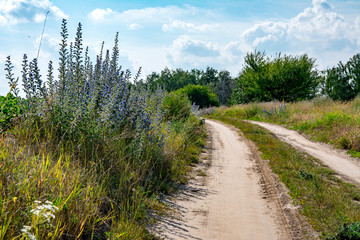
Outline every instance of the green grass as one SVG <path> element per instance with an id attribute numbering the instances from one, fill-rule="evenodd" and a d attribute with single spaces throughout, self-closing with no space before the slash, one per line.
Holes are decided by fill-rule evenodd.
<path id="1" fill-rule="evenodd" d="M 173 122 L 170 128 L 165 129 L 167 138 L 162 152 L 160 148 L 151 144 L 143 146 L 146 150 L 138 155 L 128 143 L 128 133 L 108 134 L 102 138 L 90 139 L 86 136 L 80 137 L 77 143 L 70 140 L 64 140 L 56 145 L 51 126 L 40 122 L 35 126 L 30 126 L 25 122 L 18 125 L 12 130 L 3 135 L 0 142 L 0 186 L 2 190 L 0 196 L 0 239 L 22 238 L 21 230 L 26 226 L 30 226 L 30 232 L 38 239 L 57 239 L 61 238 L 80 239 L 149 239 L 153 238 L 146 228 L 147 224 L 153 221 L 148 212 L 155 212 L 160 213 L 168 209 L 158 201 L 158 194 L 172 192 L 178 183 L 186 183 L 190 165 L 197 162 L 201 149 L 205 142 L 205 130 L 193 116 L 184 121 Z M 38 218 L 30 211 L 35 208 L 35 201 L 45 202 L 50 200 L 57 209 L 49 224 L 42 218 Z"/>
<path id="2" fill-rule="evenodd" d="M 281 141 L 268 131 L 258 126 L 244 122 L 237 118 L 222 116 L 215 114 L 210 117 L 235 126 L 243 132 L 245 136 L 254 142 L 258 147 L 264 159 L 269 160 L 269 164 L 271 168 L 279 177 L 289 190 L 289 194 L 293 199 L 294 204 L 301 206 L 301 213 L 306 216 L 308 220 L 315 230 L 321 233 L 322 238 L 327 238 L 335 235 L 342 225 L 360 221 L 360 212 L 359 207 L 360 191 L 356 186 L 344 182 L 337 178 L 333 171 L 323 166 L 317 159 L 296 150 L 289 145 Z"/>
<path id="3" fill-rule="evenodd" d="M 274 123 L 283 125 L 291 129 L 297 130 L 305 134 L 311 139 L 331 144 L 338 148 L 348 150 L 349 154 L 355 157 L 360 157 L 360 97 L 348 102 L 337 102 L 325 97 L 319 97 L 309 101 L 303 101 L 292 103 L 284 103 L 278 102 L 256 103 L 219 108 L 211 115 L 222 117 L 230 117 L 244 119 L 249 119 Z"/>

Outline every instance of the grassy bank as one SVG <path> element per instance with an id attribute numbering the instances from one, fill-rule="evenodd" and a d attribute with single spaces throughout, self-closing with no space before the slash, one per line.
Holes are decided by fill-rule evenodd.
<path id="1" fill-rule="evenodd" d="M 293 198 L 294 204 L 299 205 L 301 213 L 305 215 L 315 230 L 321 233 L 322 238 L 333 238 L 343 224 L 349 224 L 360 221 L 359 207 L 360 191 L 356 186 L 343 182 L 334 176 L 334 171 L 322 166 L 320 162 L 312 157 L 296 150 L 289 145 L 281 141 L 268 131 L 258 126 L 244 122 L 237 118 L 215 115 L 211 115 L 210 117 L 224 122 L 233 125 L 242 131 L 246 137 L 253 141 L 258 147 L 264 159 L 269 160 L 269 164 L 272 170 L 278 175 L 280 180 L 286 185 L 289 190 L 289 194 Z M 357 231 L 348 229 L 342 231 L 350 234 Z M 335 238 L 338 239 L 356 239 L 354 238 Z"/>
<path id="2" fill-rule="evenodd" d="M 67 22 L 63 20 L 59 56 L 59 75 L 56 79 L 53 72 L 54 66 L 50 60 L 46 81 L 41 75 L 36 58 L 31 61 L 24 55 L 22 65 L 21 78 L 15 78 L 10 56 L 6 60 L 6 69 L 10 92 L 6 97 L 0 97 L 0 239 L 152 239 L 146 228 L 155 212 L 162 212 L 167 208 L 159 202 L 160 196 L 174 190 L 177 185 L 187 181 L 187 175 L 191 164 L 196 163 L 205 139 L 205 132 L 187 97 L 166 93 L 162 88 L 150 89 L 137 82 L 141 70 L 132 78 L 129 70 L 123 70 L 119 63 L 118 34 L 116 34 L 114 47 L 111 52 L 102 48 L 94 64 L 88 55 L 88 47 L 83 53 L 82 36 L 82 26 L 79 22 L 74 43 L 68 43 Z M 19 79 L 22 83 L 24 96 L 19 96 Z"/>
<path id="3" fill-rule="evenodd" d="M 254 103 L 229 107 L 224 107 L 217 109 L 213 112 L 213 116 L 224 117 L 231 117 L 243 119 L 249 119 L 262 121 L 285 125 L 288 128 L 301 131 L 306 134 L 310 138 L 314 140 L 332 144 L 336 147 L 348 150 L 350 154 L 356 157 L 360 157 L 360 97 L 348 102 L 335 102 L 328 98 L 321 97 L 308 101 L 302 101 L 294 103 L 271 102 L 265 103 Z"/>
<path id="4" fill-rule="evenodd" d="M 129 143 L 130 131 L 108 134 L 96 139 L 89 139 L 85 135 L 76 142 L 70 140 L 55 144 L 51 130 L 41 122 L 31 127 L 27 121 L 20 124 L 2 136 L 0 144 L 1 157 L 0 168 L 0 186 L 2 190 L 0 197 L 0 239 L 24 238 L 34 236 L 38 239 L 78 238 L 83 239 L 142 239 L 152 238 L 146 230 L 146 224 L 153 220 L 148 217 L 148 211 L 161 211 L 165 209 L 158 200 L 159 194 L 171 192 L 177 183 L 186 182 L 186 175 L 189 169 L 189 165 L 196 162 L 204 140 L 204 130 L 196 118 L 190 117 L 184 121 L 173 122 L 166 131 L 166 139 L 163 146 L 158 146 L 150 142 L 145 142 L 144 150 L 140 155 L 135 151 L 136 143 Z M 28 225 L 30 230 L 25 231 Z"/>

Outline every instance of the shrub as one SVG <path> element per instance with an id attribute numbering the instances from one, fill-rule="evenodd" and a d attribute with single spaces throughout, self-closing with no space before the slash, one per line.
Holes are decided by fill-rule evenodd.
<path id="1" fill-rule="evenodd" d="M 329 239 L 336 240 L 359 240 L 360 238 L 360 222 L 356 222 L 354 223 L 348 224 L 344 224 L 343 227 L 341 227 L 339 231 L 334 237 L 333 237 Z"/>
<path id="2" fill-rule="evenodd" d="M 8 93 L 6 97 L 2 96 L 0 96 L 0 132 L 5 130 L 11 126 L 11 121 L 12 119 L 17 117 L 18 116 L 22 113 L 22 111 L 20 107 L 18 99 L 12 94 Z"/>
<path id="3" fill-rule="evenodd" d="M 215 106 L 219 106 L 220 105 L 217 97 L 213 92 L 211 92 L 209 88 L 205 86 L 195 85 L 189 85 L 185 87 L 176 91 L 176 93 L 181 94 L 187 95 L 190 101 L 196 105 L 200 106 L 200 108 Z"/>
<path id="4" fill-rule="evenodd" d="M 165 119 L 168 120 L 175 120 L 184 119 L 188 117 L 191 113 L 191 105 L 189 100 L 187 96 L 173 92 L 167 94 L 164 100 L 163 104 L 163 108 L 165 112 Z"/>
<path id="5" fill-rule="evenodd" d="M 244 69 L 238 78 L 236 79 L 235 86 L 231 100 L 232 105 L 257 101 L 262 102 L 272 101 L 274 100 L 290 102 L 313 98 L 316 93 L 320 78 L 319 74 L 315 69 L 315 59 L 309 57 L 305 54 L 300 56 L 291 56 L 279 54 L 276 58 L 272 59 L 266 57 L 265 53 L 256 51 L 253 53 L 248 53 L 245 57 L 245 65 Z"/>

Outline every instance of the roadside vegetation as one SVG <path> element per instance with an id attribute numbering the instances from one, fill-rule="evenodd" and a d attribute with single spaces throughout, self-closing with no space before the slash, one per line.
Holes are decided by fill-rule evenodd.
<path id="1" fill-rule="evenodd" d="M 215 114 L 208 117 L 219 120 L 236 127 L 248 138 L 256 144 L 264 159 L 267 160 L 272 170 L 277 174 L 279 178 L 287 187 L 295 205 L 300 206 L 300 211 L 308 220 L 315 230 L 321 233 L 321 238 L 326 239 L 358 239 L 359 229 L 355 227 L 360 220 L 359 210 L 360 190 L 356 186 L 344 182 L 337 178 L 332 170 L 325 167 L 316 159 L 295 149 L 288 144 L 281 141 L 268 131 L 258 126 L 245 122 L 238 118 Z"/>
<path id="2" fill-rule="evenodd" d="M 333 145 L 335 147 L 347 150 L 349 154 L 355 157 L 360 157 L 360 99 L 359 97 L 347 102 L 334 101 L 328 97 L 317 97 L 312 100 L 308 100 L 291 103 L 279 102 L 253 103 L 246 104 L 229 107 L 221 107 L 213 112 L 213 116 L 224 117 L 229 117 L 241 119 L 249 119 L 279 124 L 285 126 L 290 129 L 296 130 L 307 135 L 311 139 Z"/>
<path id="3" fill-rule="evenodd" d="M 205 70 L 164 69 L 161 73 L 152 73 L 143 80 L 139 78 L 141 70 L 133 76 L 129 70 L 122 69 L 119 63 L 118 33 L 112 51 L 102 49 L 94 61 L 90 58 L 88 48 L 83 49 L 82 24 L 78 25 L 74 42 L 70 42 L 66 19 L 62 21 L 58 65 L 50 61 L 46 76 L 41 76 L 37 58 L 30 60 L 25 53 L 23 57 L 21 76 L 15 77 L 10 56 L 6 59 L 5 70 L 10 90 L 6 96 L 0 96 L 0 189 L 0 239 L 153 239 L 152 235 L 146 230 L 147 225 L 154 223 L 153 214 L 160 214 L 168 208 L 159 201 L 162 195 L 174 191 L 177 185 L 187 183 L 187 175 L 193 164 L 198 162 L 198 157 L 205 140 L 205 130 L 199 119 L 199 108 L 216 107 L 203 110 L 210 117 L 235 125 L 250 139 L 256 143 L 274 171 L 289 189 L 294 202 L 302 206 L 301 210 L 316 230 L 322 233 L 324 238 L 345 239 L 355 239 L 348 236 L 359 234 L 359 210 L 360 194 L 359 189 L 336 178 L 333 172 L 325 168 L 315 159 L 295 150 L 261 128 L 241 121 L 245 118 L 281 124 L 304 133 L 314 140 L 325 142 L 349 151 L 353 156 L 360 157 L 360 54 L 356 54 L 346 63 L 339 62 L 338 66 L 322 71 L 316 70 L 316 60 L 307 55 L 295 56 L 279 54 L 272 58 L 267 56 L 265 52 L 254 51 L 246 54 L 243 68 L 237 77 L 233 78 L 227 70 L 219 71 L 210 67 Z M 54 76 L 55 67 L 59 75 Z"/>
<path id="4" fill-rule="evenodd" d="M 139 73 L 132 78 L 130 71 L 122 69 L 118 62 L 118 34 L 116 34 L 114 47 L 111 51 L 102 49 L 95 62 L 90 61 L 87 48 L 83 49 L 81 23 L 77 28 L 75 41 L 70 43 L 68 39 L 67 21 L 63 20 L 61 31 L 60 57 L 58 67 L 58 77 L 54 76 L 54 65 L 50 61 L 47 76 L 41 77 L 37 59 L 29 60 L 26 54 L 23 58 L 21 77 L 15 78 L 10 56 L 7 58 L 6 71 L 10 92 L 4 97 L 0 97 L 0 125 L 1 129 L 0 150 L 0 239 L 152 239 L 151 234 L 146 230 L 146 226 L 154 222 L 153 214 L 160 214 L 168 208 L 159 201 L 162 195 L 175 190 L 177 185 L 186 182 L 190 165 L 196 163 L 205 139 L 205 132 L 186 95 L 165 92 L 160 86 L 153 90 L 138 83 Z M 19 96 L 21 83 L 25 97 Z"/>
<path id="5" fill-rule="evenodd" d="M 247 54 L 243 70 L 235 81 L 235 86 L 230 102 L 233 106 L 203 109 L 202 112 L 204 116 L 222 121 L 235 126 L 257 145 L 264 159 L 269 160 L 269 165 L 287 187 L 295 205 L 300 206 L 301 213 L 306 216 L 311 225 L 320 233 L 322 239 L 360 239 L 360 231 L 359 227 L 360 219 L 359 202 L 360 191 L 358 187 L 344 182 L 336 177 L 333 171 L 325 167 L 316 159 L 295 149 L 288 144 L 282 142 L 268 131 L 258 126 L 242 121 L 248 119 L 279 124 L 306 134 L 311 139 L 327 143 L 346 150 L 355 157 L 360 157 L 360 88 L 360 54 L 356 54 L 346 63 L 339 62 L 338 66 L 321 72 L 317 71 L 314 67 L 314 60 L 305 55 L 297 57 L 279 55 L 273 59 L 266 57 L 265 53 L 256 52 Z"/>

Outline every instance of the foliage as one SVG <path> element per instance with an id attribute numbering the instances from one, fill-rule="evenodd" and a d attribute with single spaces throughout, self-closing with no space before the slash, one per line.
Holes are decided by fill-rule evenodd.
<path id="1" fill-rule="evenodd" d="M 207 67 L 205 71 L 197 69 L 193 69 L 190 71 L 186 71 L 180 68 L 173 70 L 166 68 L 162 70 L 160 74 L 154 72 L 146 77 L 146 85 L 155 90 L 159 85 L 168 91 L 175 91 L 188 85 L 195 85 L 208 86 L 217 96 L 221 105 L 227 105 L 232 93 L 233 81 L 234 81 L 229 72 L 224 70 L 219 72 L 213 68 Z"/>
<path id="2" fill-rule="evenodd" d="M 320 78 L 318 72 L 314 70 L 315 64 L 315 59 L 309 58 L 306 54 L 299 56 L 291 56 L 279 54 L 276 58 L 272 59 L 268 58 L 264 52 L 255 51 L 254 53 L 248 53 L 245 57 L 245 64 L 244 69 L 236 81 L 233 95 L 231 101 L 232 104 L 246 103 L 256 101 L 270 101 L 274 100 L 290 102 L 313 98 L 316 94 Z"/>
<path id="3" fill-rule="evenodd" d="M 165 119 L 168 120 L 178 120 L 185 119 L 190 116 L 191 112 L 191 105 L 189 100 L 187 96 L 173 92 L 167 94 L 164 100 L 163 105 L 164 110 L 165 114 Z"/>
<path id="4" fill-rule="evenodd" d="M 191 102 L 197 105 L 201 108 L 213 106 L 219 106 L 219 102 L 216 95 L 215 94 L 211 92 L 209 88 L 205 86 L 195 85 L 189 85 L 185 87 L 176 91 L 177 94 L 183 94 L 187 96 Z"/>
<path id="5" fill-rule="evenodd" d="M 145 228 L 150 221 L 149 212 L 155 209 L 166 209 L 157 199 L 159 194 L 172 191 L 177 183 L 185 182 L 189 164 L 196 162 L 204 136 L 198 120 L 190 111 L 191 107 L 185 96 L 167 97 L 161 87 L 151 89 L 144 85 L 136 83 L 140 73 L 140 69 L 132 80 L 130 70 L 123 70 L 119 64 L 118 33 L 112 51 L 102 49 L 93 64 L 88 54 L 88 47 L 83 52 L 82 25 L 78 24 L 74 43 L 68 41 L 67 21 L 63 20 L 61 30 L 60 54 L 57 79 L 53 74 L 54 64 L 49 62 L 46 84 L 40 72 L 36 58 L 29 62 L 26 54 L 23 58 L 21 79 L 26 99 L 16 98 L 9 93 L 5 102 L 8 116 L 12 117 L 12 110 L 24 105 L 24 112 L 15 112 L 24 116 L 20 122 L 1 139 L 0 187 L 5 190 L 0 195 L 0 239 L 7 239 L 27 237 L 42 239 L 105 239 L 109 238 L 126 239 L 152 238 Z M 36 201 L 53 203 L 55 211 L 40 212 Z M 165 114 L 171 112 L 182 111 L 181 106 L 186 108 L 182 118 Z M 33 215 L 34 211 L 38 213 L 38 218 Z M 9 58 L 8 66 L 12 66 Z"/>
<path id="6" fill-rule="evenodd" d="M 360 239 L 360 222 L 353 222 L 355 223 L 348 224 L 344 224 L 339 231 L 334 237 L 328 239 L 339 240 L 356 240 Z"/>
<path id="7" fill-rule="evenodd" d="M 357 97 L 351 101 L 345 102 L 334 101 L 328 97 L 324 96 L 315 98 L 310 101 L 300 101 L 295 103 L 275 102 L 253 103 L 220 108 L 216 109 L 212 115 L 245 119 L 250 119 L 280 124 L 292 129 L 297 130 L 305 134 L 311 139 L 335 145 L 334 146 L 348 151 L 348 153 L 356 157 L 360 157 L 360 98 Z"/>
<path id="8" fill-rule="evenodd" d="M 9 128 L 12 124 L 11 120 L 19 116 L 22 112 L 21 108 L 20 108 L 18 100 L 13 94 L 9 93 L 8 93 L 6 97 L 2 96 L 0 96 L 0 132 L 5 130 Z"/>
<path id="9" fill-rule="evenodd" d="M 14 67 L 11 62 L 11 60 L 10 56 L 8 56 L 6 62 L 5 67 L 6 75 L 6 79 L 8 79 L 8 83 L 10 87 L 10 93 L 11 93 L 16 97 L 18 96 L 19 90 L 17 86 L 18 82 L 18 78 L 15 79 L 12 71 Z"/>
<path id="10" fill-rule="evenodd" d="M 360 93 L 360 52 L 351 58 L 346 64 L 339 62 L 337 67 L 334 67 L 326 71 L 326 77 L 325 90 L 329 97 L 335 100 L 347 101 L 353 99 L 356 95 Z"/>

